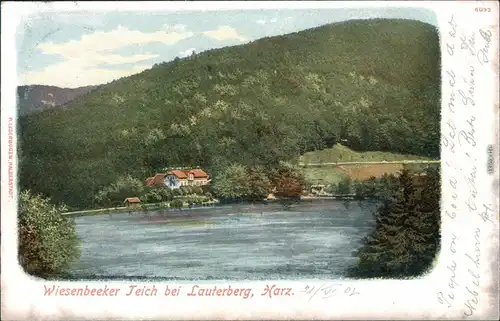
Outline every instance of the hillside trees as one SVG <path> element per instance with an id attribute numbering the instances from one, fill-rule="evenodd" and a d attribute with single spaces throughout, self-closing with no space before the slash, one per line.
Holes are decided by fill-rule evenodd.
<path id="1" fill-rule="evenodd" d="M 52 205 L 49 200 L 27 190 L 21 192 L 19 196 L 18 226 L 19 246 L 18 258 L 20 265 L 24 268 L 27 273 L 44 278 L 49 278 L 56 277 L 65 272 L 75 260 L 79 258 L 80 250 L 74 222 L 62 216 L 61 213 L 65 211 L 65 207 Z"/>
<path id="2" fill-rule="evenodd" d="M 373 19 L 365 21 L 353 21 L 329 25 L 293 34 L 262 39 L 245 45 L 211 50 L 197 54 L 193 57 L 160 64 L 154 68 L 110 83 L 71 103 L 67 108 L 49 110 L 19 118 L 20 145 L 23 150 L 23 160 L 20 164 L 20 184 L 76 208 L 92 207 L 95 193 L 113 184 L 123 175 L 144 179 L 146 174 L 168 166 L 202 166 L 215 178 L 232 164 L 268 166 L 295 159 L 302 153 L 327 147 L 339 142 L 358 150 L 379 150 L 430 156 L 439 155 L 440 50 L 437 31 L 434 27 L 417 21 Z"/>

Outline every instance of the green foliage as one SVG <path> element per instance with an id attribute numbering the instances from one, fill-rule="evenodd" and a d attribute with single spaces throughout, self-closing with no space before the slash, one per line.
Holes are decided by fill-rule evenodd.
<path id="1" fill-rule="evenodd" d="M 247 177 L 247 167 L 239 164 L 233 164 L 218 176 L 214 184 L 214 190 L 217 196 L 227 199 L 241 199 L 250 194 L 250 186 Z"/>
<path id="2" fill-rule="evenodd" d="M 189 194 L 178 198 L 178 199 L 188 203 L 189 204 L 196 204 L 198 205 L 205 201 L 209 201 L 209 197 L 205 195 Z"/>
<path id="3" fill-rule="evenodd" d="M 170 202 L 170 207 L 176 209 L 182 209 L 183 205 L 183 201 L 179 199 L 174 199 L 174 200 Z"/>
<path id="4" fill-rule="evenodd" d="M 344 195 L 351 194 L 353 186 L 353 183 L 350 177 L 346 176 L 337 184 L 336 189 L 336 193 L 340 195 Z"/>
<path id="5" fill-rule="evenodd" d="M 353 191 L 356 197 L 360 199 L 366 198 L 378 200 L 383 201 L 389 201 L 393 199 L 399 189 L 399 183 L 398 178 L 394 175 L 385 174 L 379 178 L 372 177 L 365 181 L 355 181 L 353 184 Z"/>
<path id="6" fill-rule="evenodd" d="M 357 198 L 374 198 L 376 197 L 378 184 L 377 180 L 375 177 L 371 177 L 371 178 L 365 181 L 358 181 L 354 182 L 354 187 L 353 185 L 354 193 Z"/>
<path id="7" fill-rule="evenodd" d="M 264 168 L 260 166 L 246 166 L 238 164 L 234 164 L 230 166 L 218 176 L 214 184 L 214 191 L 218 197 L 228 200 L 261 200 L 265 198 L 271 190 L 271 183 Z"/>
<path id="8" fill-rule="evenodd" d="M 206 193 L 201 186 L 181 186 L 179 190 L 180 194 L 185 195 L 194 194 L 199 195 L 203 195 Z"/>
<path id="9" fill-rule="evenodd" d="M 408 169 L 404 169 L 398 179 L 398 190 L 395 194 L 393 199 L 385 199 L 376 213 L 376 227 L 372 234 L 367 237 L 363 246 L 357 253 L 358 260 L 357 265 L 350 272 L 352 277 L 377 277 L 394 278 L 417 277 L 428 271 L 439 249 L 440 237 L 440 177 L 439 170 L 433 169 L 428 169 L 423 183 L 416 182 L 415 178 Z"/>
<path id="10" fill-rule="evenodd" d="M 246 166 L 238 164 L 234 164 L 230 166 L 218 176 L 214 184 L 214 191 L 218 197 L 228 200 L 246 200 L 250 201 L 263 200 L 269 193 L 273 192 L 277 197 L 282 198 L 299 197 L 305 187 L 306 182 L 301 168 L 285 162 L 281 162 L 277 165 L 266 168 L 262 166 Z"/>
<path id="11" fill-rule="evenodd" d="M 127 175 L 128 176 L 119 177 L 117 181 L 109 186 L 101 190 L 96 194 L 95 199 L 97 203 L 103 206 L 108 207 L 117 206 L 123 203 L 124 199 L 130 197 L 136 197 L 142 194 L 144 188 L 142 182 Z"/>
<path id="12" fill-rule="evenodd" d="M 338 23 L 287 35 L 261 39 L 248 44 L 206 51 L 187 58 L 160 64 L 149 70 L 112 82 L 76 99 L 65 108 L 54 109 L 19 118 L 20 140 L 23 156 L 20 160 L 20 184 L 76 208 L 92 207 L 95 194 L 117 181 L 118 177 L 128 174 L 141 180 L 165 167 L 198 165 L 209 171 L 214 179 L 228 166 L 235 163 L 247 166 L 277 164 L 281 161 L 293 160 L 305 152 L 326 148 L 340 142 L 356 150 L 376 150 L 430 156 L 439 155 L 440 119 L 440 54 L 438 33 L 435 27 L 416 21 L 389 19 L 374 19 Z"/>
<path id="13" fill-rule="evenodd" d="M 247 177 L 249 184 L 249 193 L 247 196 L 248 199 L 253 200 L 261 200 L 267 197 L 271 190 L 271 183 L 266 173 L 265 169 L 261 166 L 256 166 L 248 168 L 247 173 Z"/>
<path id="14" fill-rule="evenodd" d="M 51 204 L 49 200 L 33 194 L 29 191 L 24 191 L 20 193 L 19 202 L 18 222 L 19 244 L 18 260 L 27 273 L 44 278 L 56 277 L 68 270 L 71 264 L 79 258 L 80 253 L 79 244 L 74 223 L 61 215 L 67 209 L 63 206 L 57 207 Z"/>
<path id="15" fill-rule="evenodd" d="M 204 190 L 201 186 L 183 186 L 178 189 L 171 189 L 164 187 L 145 187 L 143 193 L 140 197 L 142 204 L 151 203 L 164 203 L 172 201 L 175 199 L 186 201 L 186 202 L 199 205 L 203 202 L 212 199 L 212 194 L 208 190 Z"/>
<path id="16" fill-rule="evenodd" d="M 145 187 L 143 193 L 140 197 L 141 202 L 144 203 L 152 203 L 167 202 L 173 200 L 175 193 L 174 191 L 167 188 L 157 188 Z"/>

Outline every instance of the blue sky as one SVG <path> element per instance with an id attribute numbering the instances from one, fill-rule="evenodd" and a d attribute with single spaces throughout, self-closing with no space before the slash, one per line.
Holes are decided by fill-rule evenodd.
<path id="1" fill-rule="evenodd" d="M 290 33 L 330 23 L 353 19 L 386 18 L 398 18 L 418 20 L 438 26 L 434 12 L 425 9 L 407 8 L 371 8 L 369 9 L 333 9 L 255 10 L 165 13 L 93 13 L 54 13 L 42 15 L 24 21 L 17 29 L 16 44 L 18 55 L 17 67 L 20 84 L 39 84 L 73 88 L 81 86 L 101 84 L 148 69 L 154 64 L 190 54 L 194 49 L 197 53 L 214 48 L 243 44 L 260 38 Z"/>

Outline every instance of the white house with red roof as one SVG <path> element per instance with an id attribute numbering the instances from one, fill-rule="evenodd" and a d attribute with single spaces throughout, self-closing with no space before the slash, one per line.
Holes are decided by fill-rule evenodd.
<path id="1" fill-rule="evenodd" d="M 191 169 L 185 170 L 175 169 L 169 171 L 166 173 L 158 173 L 154 176 L 146 179 L 145 184 L 146 186 L 167 187 L 172 189 L 176 189 L 182 186 L 199 186 L 208 185 L 210 181 L 209 177 L 207 173 L 201 169 Z"/>

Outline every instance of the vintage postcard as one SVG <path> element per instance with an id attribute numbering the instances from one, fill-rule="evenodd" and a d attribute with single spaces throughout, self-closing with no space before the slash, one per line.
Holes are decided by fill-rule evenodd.
<path id="1" fill-rule="evenodd" d="M 285 2 L 136 2 L 2 3 L 2 121 L 2 211 L 1 242 L 2 320 L 163 319 L 217 320 L 222 319 L 469 319 L 498 320 L 499 205 L 498 200 L 498 75 L 498 5 L 497 1 Z"/>

